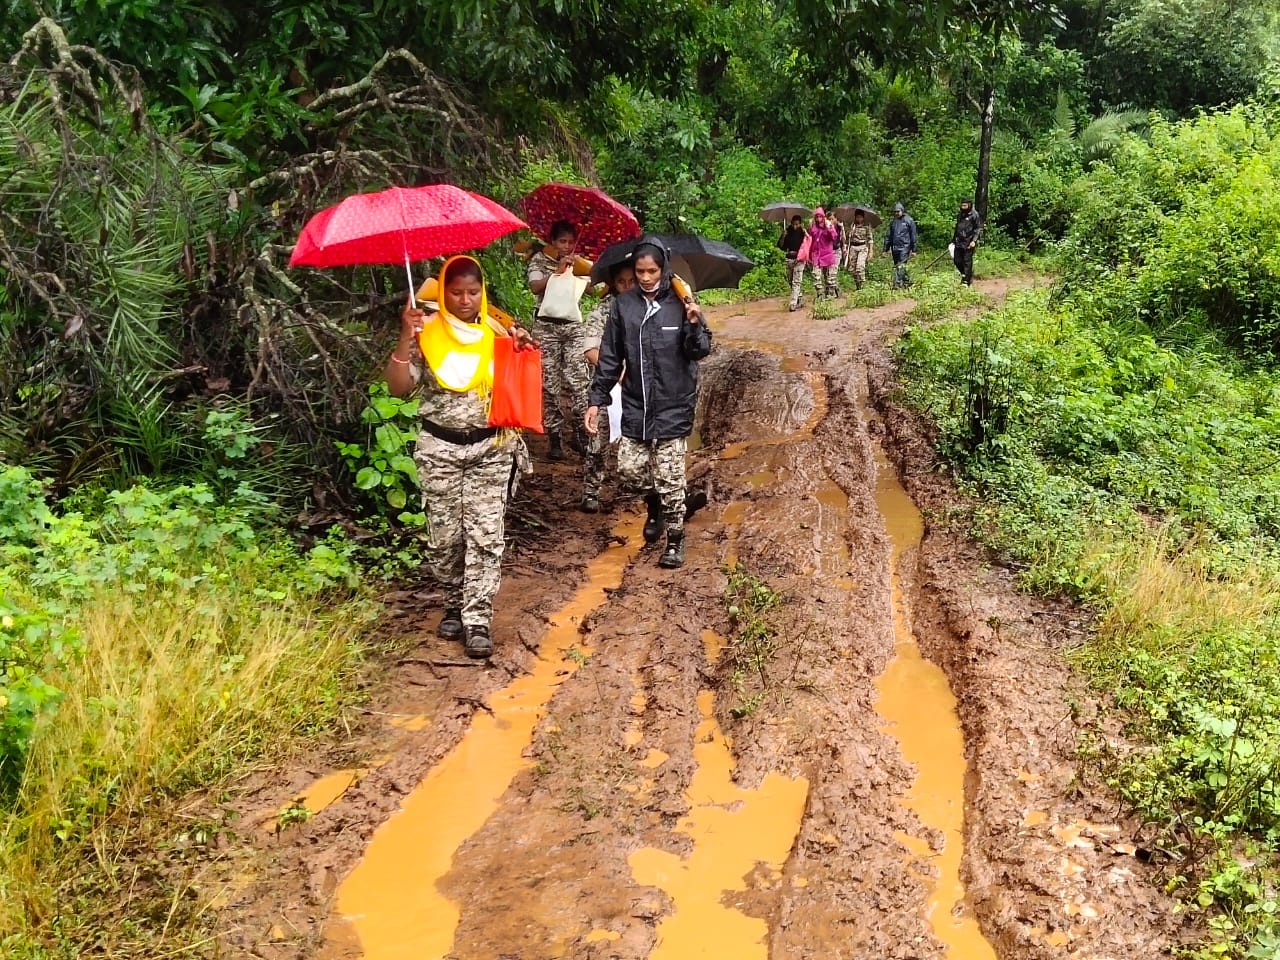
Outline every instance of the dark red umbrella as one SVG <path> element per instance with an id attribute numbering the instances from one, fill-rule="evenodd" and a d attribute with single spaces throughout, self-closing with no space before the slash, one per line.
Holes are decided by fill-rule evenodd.
<path id="1" fill-rule="evenodd" d="M 596 258 L 609 245 L 640 236 L 640 226 L 634 214 L 625 206 L 598 189 L 563 183 L 548 183 L 537 188 L 522 199 L 521 206 L 532 232 L 545 241 L 549 241 L 552 224 L 559 220 L 566 220 L 574 226 L 578 234 L 575 252 L 590 259 Z"/>
<path id="2" fill-rule="evenodd" d="M 485 246 L 500 237 L 527 225 L 495 201 L 449 184 L 436 184 L 413 188 L 392 187 L 382 191 L 353 195 L 313 216 L 302 229 L 291 257 L 289 266 L 331 267 L 364 264 L 405 263 L 411 290 L 415 289 L 409 262 L 462 252 Z"/>

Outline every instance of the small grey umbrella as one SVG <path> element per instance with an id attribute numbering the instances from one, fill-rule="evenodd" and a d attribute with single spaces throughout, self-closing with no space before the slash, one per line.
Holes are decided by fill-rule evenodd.
<path id="1" fill-rule="evenodd" d="M 788 201 L 783 201 L 770 204 L 761 209 L 760 214 L 761 218 L 767 221 L 783 223 L 789 222 L 793 216 L 798 215 L 805 218 L 811 215 L 811 209 L 801 204 Z"/>

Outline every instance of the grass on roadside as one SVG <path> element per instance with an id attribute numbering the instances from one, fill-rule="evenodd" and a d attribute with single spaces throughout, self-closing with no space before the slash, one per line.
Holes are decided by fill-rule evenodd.
<path id="1" fill-rule="evenodd" d="M 1204 336 L 1193 349 L 1171 349 L 1140 329 L 1090 323 L 1050 304 L 1042 291 L 1021 296 L 991 315 L 908 330 L 897 349 L 906 398 L 938 424 L 940 449 L 974 499 L 973 530 L 1017 565 L 1028 588 L 1076 597 L 1096 610 L 1096 635 L 1072 658 L 1110 699 L 1145 747 L 1129 752 L 1096 736 L 1093 749 L 1105 778 L 1150 825 L 1149 847 L 1159 850 L 1169 889 L 1205 914 L 1212 938 L 1196 956 L 1280 957 L 1280 632 L 1280 374 L 1247 368 Z"/>
<path id="2" fill-rule="evenodd" d="M 352 598 L 353 571 L 339 542 L 300 552 L 287 542 L 259 534 L 244 517 L 262 504 L 216 504 L 200 488 L 114 493 L 100 516 L 49 513 L 36 486 L 18 471 L 0 471 L 7 509 L 0 509 L 0 535 L 7 534 L 0 564 L 0 645 L 5 655 L 0 681 L 1 756 L 7 785 L 0 803 L 0 953 L 13 958 L 177 955 L 201 940 L 207 916 L 200 893 L 185 879 L 193 852 L 216 843 L 216 831 L 192 831 L 164 814 L 169 801 L 196 788 L 217 784 L 334 723 L 348 703 L 371 606 Z"/>

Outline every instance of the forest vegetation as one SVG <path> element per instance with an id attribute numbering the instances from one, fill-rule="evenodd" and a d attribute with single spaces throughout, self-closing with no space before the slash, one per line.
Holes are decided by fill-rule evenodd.
<path id="1" fill-rule="evenodd" d="M 353 191 L 448 180 L 508 204 L 547 179 L 596 183 L 630 206 L 650 230 L 696 232 L 731 242 L 755 261 L 740 296 L 782 293 L 781 251 L 756 211 L 768 202 L 907 204 L 929 248 L 946 247 L 959 200 L 975 196 L 988 226 L 978 265 L 1027 261 L 1055 282 L 987 316 L 917 326 L 898 345 L 906 398 L 936 420 L 941 454 L 981 504 L 964 520 L 1036 590 L 1088 603 L 1099 627 L 1076 661 L 1145 747 L 1115 756 L 1102 736 L 1081 742 L 1082 771 L 1106 780 L 1148 823 L 1171 890 L 1208 925 L 1202 956 L 1280 957 L 1280 631 L 1280 31 L 1275 0 L 1022 0 L 641 2 L 370 0 L 8 0 L 0 10 L 0 560 L 0 951 L 13 958 L 83 957 L 149 857 L 182 859 L 212 840 L 195 828 L 176 839 L 142 814 L 330 728 L 358 696 L 376 582 L 417 567 L 413 478 L 397 468 L 413 407 L 372 386 L 394 338 L 404 276 L 390 267 L 287 272 L 288 247 L 309 215 Z M 179 950 L 200 941 L 200 912 L 175 900 L 171 915 L 130 917 L 134 941 Z M 497 246 L 482 256 L 498 303 L 520 316 L 532 310 L 521 265 Z"/>

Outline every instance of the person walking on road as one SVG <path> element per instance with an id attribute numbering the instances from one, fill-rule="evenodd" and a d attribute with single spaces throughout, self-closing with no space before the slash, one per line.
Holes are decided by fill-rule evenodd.
<path id="1" fill-rule="evenodd" d="M 848 231 L 849 255 L 849 269 L 854 275 L 856 287 L 860 289 L 865 285 L 867 266 L 873 254 L 873 236 L 872 229 L 866 222 L 866 216 L 863 210 L 859 209 L 854 212 L 853 222 Z"/>
<path id="2" fill-rule="evenodd" d="M 617 457 L 619 481 L 626 492 L 643 495 L 648 512 L 643 534 L 647 543 L 656 543 L 666 531 L 667 541 L 658 565 L 670 569 L 681 567 L 685 561 L 684 521 L 706 502 L 706 493 L 686 491 L 685 462 L 688 438 L 693 429 L 698 385 L 698 363 L 711 352 L 712 334 L 695 302 L 683 302 L 672 287 L 672 272 L 667 251 L 658 239 L 644 236 L 635 249 L 633 261 L 637 287 L 615 297 L 604 328 L 597 369 L 593 378 L 584 425 L 589 436 L 597 434 L 600 409 L 609 403 L 611 390 L 622 380 L 622 425 Z"/>
<path id="3" fill-rule="evenodd" d="M 500 586 L 506 504 L 519 474 L 527 471 L 527 451 L 520 431 L 488 427 L 488 408 L 493 389 L 494 333 L 488 322 L 487 299 L 481 267 L 472 257 L 462 256 L 448 259 L 439 276 L 439 310 L 429 316 L 407 303 L 401 313 L 401 335 L 386 364 L 384 375 L 392 396 L 404 397 L 416 392 L 419 398 L 420 429 L 414 452 L 428 532 L 426 556 L 434 577 L 445 587 L 444 612 L 437 631 L 442 638 L 463 640 L 467 657 L 487 659 L 494 649 L 490 631 L 493 602 Z M 528 333 L 516 327 L 512 331 L 518 350 L 531 343 Z"/>
<path id="4" fill-rule="evenodd" d="M 822 207 L 818 207 L 814 213 L 814 220 L 808 232 L 811 241 L 810 252 L 810 260 L 814 268 L 816 296 L 838 297 L 838 232 L 832 221 L 828 220 Z"/>
<path id="5" fill-rule="evenodd" d="M 918 230 L 914 219 L 906 213 L 904 205 L 900 202 L 893 207 L 893 217 L 887 227 L 883 249 L 892 253 L 894 268 L 892 285 L 893 289 L 901 289 L 911 286 L 907 266 L 910 259 L 916 252 L 918 244 Z"/>
<path id="6" fill-rule="evenodd" d="M 591 381 L 599 364 L 600 348 L 605 327 L 616 297 L 632 290 L 636 284 L 634 268 L 628 261 L 615 266 L 609 275 L 609 292 L 592 311 L 582 327 L 577 349 L 586 363 L 573 368 L 584 372 L 583 381 L 575 384 L 575 398 L 582 397 L 580 410 L 575 407 L 575 419 L 584 424 Z M 600 509 L 599 495 L 605 475 L 606 452 L 610 440 L 607 416 L 604 422 L 594 434 L 587 434 L 583 455 L 583 474 L 584 488 L 580 508 L 586 513 L 598 513 Z"/>
<path id="7" fill-rule="evenodd" d="M 548 458 L 557 462 L 564 459 L 561 436 L 565 420 L 561 408 L 562 393 L 570 389 L 573 377 L 570 367 L 582 361 L 574 348 L 581 332 L 577 329 L 581 324 L 570 319 L 543 317 L 540 313 L 548 282 L 553 275 L 571 273 L 576 259 L 574 252 L 577 241 L 577 230 L 570 222 L 561 219 L 552 225 L 550 241 L 557 255 L 554 259 L 539 249 L 529 260 L 527 275 L 529 286 L 536 299 L 534 333 L 541 348 L 543 377 L 543 425 L 549 441 Z"/>
<path id="8" fill-rule="evenodd" d="M 973 281 L 973 273 L 974 253 L 981 237 L 982 225 L 979 215 L 972 205 L 972 201 L 965 199 L 961 203 L 953 236 L 953 262 L 964 284 L 971 286 Z"/>
<path id="9" fill-rule="evenodd" d="M 806 234 L 801 216 L 797 215 L 792 217 L 790 224 L 784 231 L 778 241 L 777 246 L 784 251 L 787 281 L 791 290 L 789 310 L 794 311 L 800 308 L 802 301 L 802 286 L 805 269 L 805 263 L 797 258 Z"/>

